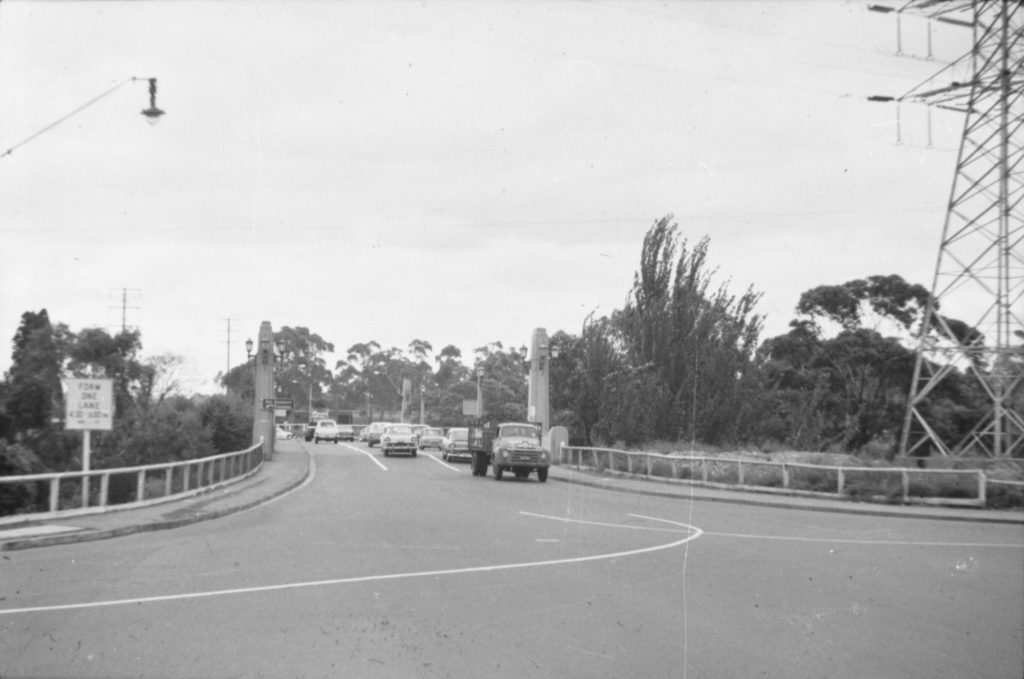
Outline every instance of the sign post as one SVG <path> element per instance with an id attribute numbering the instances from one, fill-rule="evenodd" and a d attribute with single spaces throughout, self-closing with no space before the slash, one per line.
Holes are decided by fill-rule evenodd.
<path id="1" fill-rule="evenodd" d="M 89 472 L 91 468 L 91 443 L 90 434 L 92 430 L 110 431 L 113 427 L 113 379 L 66 379 L 65 383 L 66 387 L 65 412 L 65 429 L 70 430 L 82 430 L 83 434 L 82 472 Z M 89 475 L 84 475 L 82 481 L 82 507 L 89 507 Z"/>

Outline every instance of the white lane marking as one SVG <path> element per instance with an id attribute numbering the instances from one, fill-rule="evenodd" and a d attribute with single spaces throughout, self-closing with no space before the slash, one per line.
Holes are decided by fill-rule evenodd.
<path id="1" fill-rule="evenodd" d="M 427 458 L 428 457 L 436 462 L 449 469 L 456 472 L 462 471 L 458 468 L 453 466 L 442 460 L 437 458 L 434 454 L 427 454 Z"/>
<path id="2" fill-rule="evenodd" d="M 370 452 L 345 443 L 340 443 L 340 445 L 348 449 L 365 455 L 383 470 L 388 472 L 388 467 L 382 463 Z"/>
<path id="3" fill-rule="evenodd" d="M 780 536 L 717 532 L 707 532 L 703 535 L 732 538 L 788 541 L 818 543 L 833 543 L 857 545 L 900 546 L 945 547 L 1000 548 L 1024 548 L 1024 543 L 986 543 L 952 542 L 906 541 L 835 538 L 826 538 L 795 536 Z"/>
<path id="4" fill-rule="evenodd" d="M 692 531 L 688 530 L 684 530 L 660 528 L 645 526 L 606 523 L 602 522 L 587 521 L 558 516 L 538 514 L 524 511 L 520 511 L 519 514 L 536 518 L 542 518 L 559 521 L 606 527 L 610 527 L 633 530 L 640 530 L 660 532 L 683 533 L 688 533 Z M 630 516 L 641 518 L 651 518 L 632 514 Z"/>
<path id="5" fill-rule="evenodd" d="M 402 573 L 363 576 L 208 591 L 71 604 L 64 604 L 7 609 L 0 609 L 0 616 L 30 613 L 76 610 L 217 597 L 221 596 L 279 591 L 417 578 L 468 574 L 571 564 L 636 556 L 671 549 L 685 544 L 701 536 L 703 532 L 697 527 L 665 519 L 655 519 L 685 528 L 689 534 L 675 541 L 643 548 L 586 556 L 528 562 Z M 544 518 L 549 518 L 574 522 L 571 518 L 534 515 Z"/>

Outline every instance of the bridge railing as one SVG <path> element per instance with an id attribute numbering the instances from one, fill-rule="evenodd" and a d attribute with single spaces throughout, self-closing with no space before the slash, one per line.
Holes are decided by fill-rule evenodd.
<path id="1" fill-rule="evenodd" d="M 597 471 L 667 478 L 712 487 L 727 487 L 862 500 L 912 504 L 984 507 L 992 487 L 1020 495 L 1024 490 L 1024 482 L 989 478 L 984 470 L 928 469 L 893 467 L 867 467 L 833 466 L 762 460 L 728 456 L 670 455 L 648 452 L 634 452 L 603 448 L 561 446 L 560 464 Z"/>
<path id="2" fill-rule="evenodd" d="M 151 505 L 197 494 L 238 481 L 258 471 L 263 463 L 263 440 L 244 450 L 189 460 L 132 467 L 97 469 L 88 471 L 0 476 L 0 495 L 22 500 L 18 513 L 0 516 L 0 525 L 100 512 Z"/>

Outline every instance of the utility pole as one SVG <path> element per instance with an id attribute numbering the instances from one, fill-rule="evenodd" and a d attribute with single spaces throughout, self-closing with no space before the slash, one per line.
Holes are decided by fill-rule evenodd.
<path id="1" fill-rule="evenodd" d="M 226 350 L 227 354 L 226 359 L 226 364 L 225 377 L 230 372 L 231 368 L 231 318 L 226 318 Z M 226 385 L 224 389 L 227 389 Z"/>
<path id="2" fill-rule="evenodd" d="M 115 306 L 110 306 L 111 309 L 121 309 L 121 332 L 124 333 L 127 329 L 127 309 L 137 310 L 141 308 L 137 305 L 129 307 L 128 300 L 128 292 L 141 293 L 141 289 L 130 289 L 125 287 L 120 289 L 120 304 Z"/>

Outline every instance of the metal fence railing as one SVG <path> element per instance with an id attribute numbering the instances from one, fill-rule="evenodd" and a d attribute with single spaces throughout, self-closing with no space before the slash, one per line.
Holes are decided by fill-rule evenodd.
<path id="1" fill-rule="evenodd" d="M 559 457 L 560 464 L 594 470 L 672 479 L 716 487 L 732 487 L 802 494 L 823 495 L 852 499 L 913 504 L 984 507 L 993 488 L 1018 494 L 1024 493 L 1024 482 L 989 478 L 984 470 L 833 466 L 763 460 L 730 456 L 685 456 L 643 452 L 632 452 L 602 448 L 561 446 Z"/>
<path id="2" fill-rule="evenodd" d="M 11 524 L 25 521 L 69 516 L 150 505 L 193 495 L 237 481 L 258 471 L 263 463 L 263 440 L 247 449 L 203 458 L 150 465 L 71 472 L 0 476 L 0 495 L 16 501 L 7 503 L 18 506 L 16 512 L 0 517 L 0 525 Z"/>

